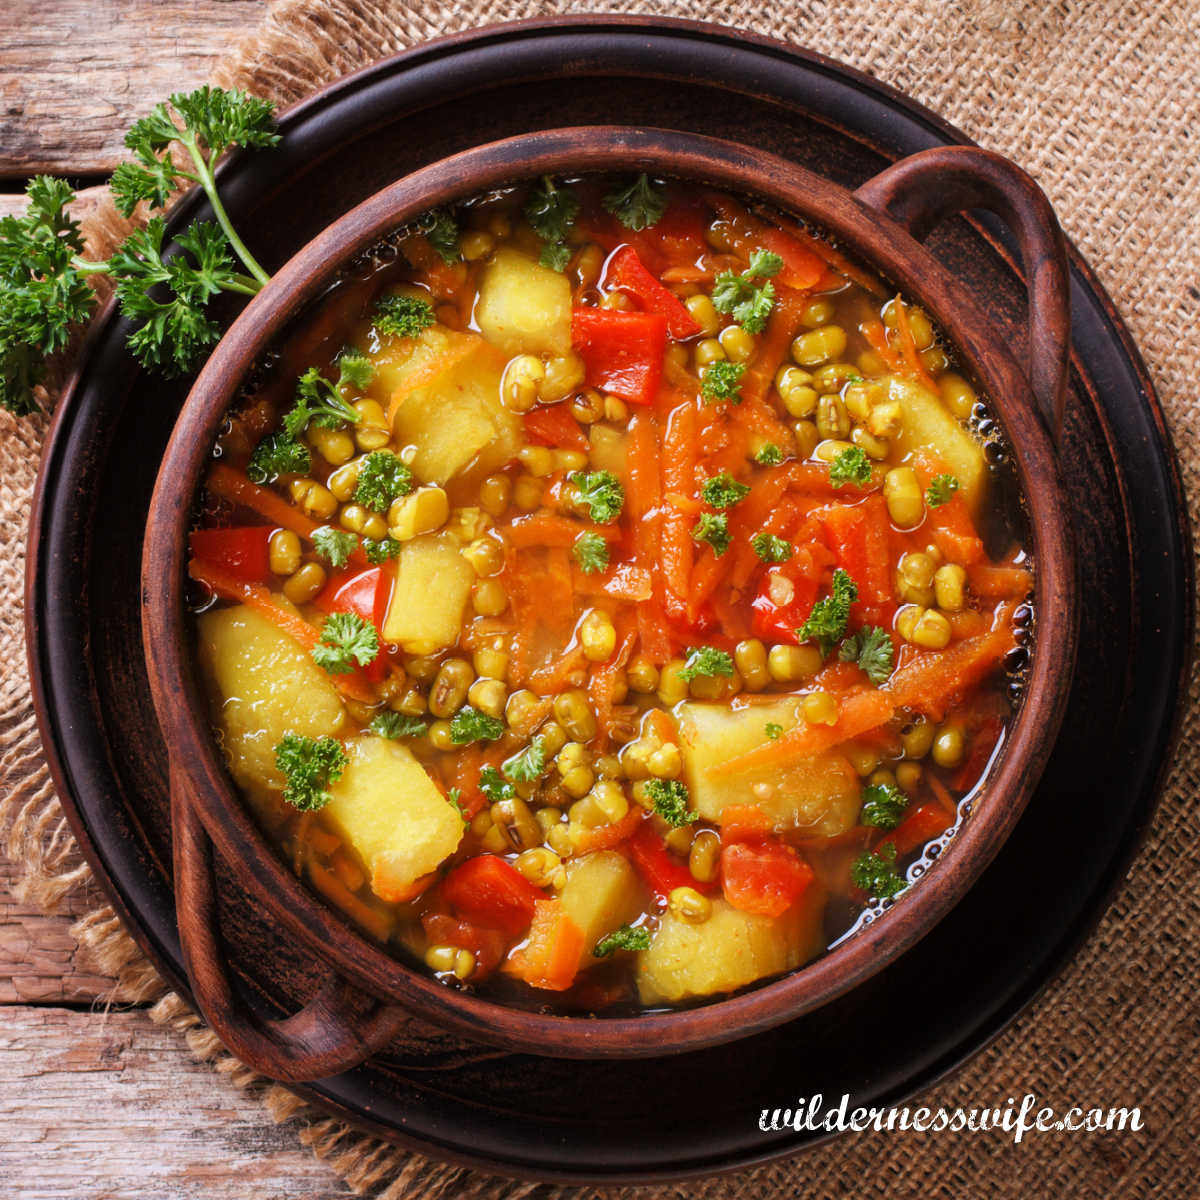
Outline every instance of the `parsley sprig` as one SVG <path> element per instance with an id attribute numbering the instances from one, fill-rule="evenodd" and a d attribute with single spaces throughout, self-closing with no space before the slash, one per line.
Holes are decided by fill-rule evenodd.
<path id="1" fill-rule="evenodd" d="M 427 724 L 422 718 L 389 710 L 375 714 L 367 726 L 369 732 L 388 739 L 424 736 L 427 732 Z"/>
<path id="2" fill-rule="evenodd" d="M 354 613 L 340 612 L 331 615 L 325 620 L 318 643 L 312 650 L 313 660 L 329 674 L 350 674 L 356 665 L 362 667 L 369 665 L 378 655 L 380 647 L 377 631 L 371 623 Z"/>
<path id="3" fill-rule="evenodd" d="M 329 526 L 322 526 L 313 531 L 312 540 L 315 551 L 335 568 L 343 568 L 358 544 L 357 537 L 352 533 Z"/>
<path id="4" fill-rule="evenodd" d="M 840 661 L 855 662 L 864 671 L 873 684 L 880 687 L 891 676 L 894 660 L 894 645 L 891 637 L 885 629 L 877 626 L 863 628 L 843 641 L 839 651 Z"/>
<path id="5" fill-rule="evenodd" d="M 949 502 L 960 486 L 959 480 L 952 474 L 940 474 L 931 481 L 926 493 L 926 502 L 929 508 L 937 508 Z"/>
<path id="6" fill-rule="evenodd" d="M 396 498 L 409 494 L 413 490 L 414 484 L 412 472 L 395 454 L 385 450 L 376 450 L 367 455 L 360 467 L 354 494 L 354 501 L 378 513 L 384 513 Z"/>
<path id="7" fill-rule="evenodd" d="M 704 646 L 689 649 L 684 666 L 678 673 L 679 679 L 687 683 L 699 676 L 713 677 L 718 676 L 733 677 L 733 660 L 728 652 L 709 646 Z"/>
<path id="8" fill-rule="evenodd" d="M 704 369 L 701 379 L 701 393 L 705 403 L 712 404 L 726 402 L 737 404 L 742 402 L 741 383 L 746 367 L 744 363 L 738 363 L 725 359 L 712 362 Z"/>
<path id="9" fill-rule="evenodd" d="M 523 210 L 527 221 L 544 242 L 540 260 L 542 265 L 558 271 L 564 271 L 570 256 L 567 239 L 578 215 L 579 199 L 569 188 L 557 185 L 550 176 L 544 176 L 530 193 Z"/>
<path id="10" fill-rule="evenodd" d="M 769 279 L 782 270 L 783 262 L 779 255 L 760 249 L 751 253 L 748 270 L 741 273 L 726 270 L 716 277 L 712 294 L 713 303 L 718 311 L 729 314 L 749 333 L 761 333 L 774 306 L 775 290 Z M 756 284 L 756 279 L 765 281 Z"/>
<path id="11" fill-rule="evenodd" d="M 728 550 L 731 543 L 731 536 L 728 529 L 728 516 L 724 513 L 705 513 L 700 514 L 698 521 L 691 531 L 691 536 L 695 541 L 708 544 L 712 549 L 715 556 L 719 558 Z"/>
<path id="12" fill-rule="evenodd" d="M 0 405 L 19 416 L 37 409 L 33 390 L 45 374 L 45 358 L 66 348 L 72 328 L 88 320 L 96 304 L 89 278 L 106 274 L 113 281 L 122 314 L 138 324 L 127 345 L 144 367 L 169 375 L 185 372 L 220 338 L 220 328 L 207 311 L 209 302 L 222 291 L 253 296 L 269 277 L 234 229 L 218 193 L 213 172 L 216 161 L 230 146 L 267 147 L 277 143 L 271 102 L 244 94 L 205 86 L 190 93 L 176 93 L 131 128 L 124 141 L 136 160 L 119 165 L 109 184 L 117 208 L 128 217 L 141 201 L 162 210 L 175 189 L 194 182 L 207 194 L 216 222 L 194 222 L 175 238 L 177 253 L 164 252 L 165 220 L 153 214 L 145 227 L 132 232 L 108 260 L 86 259 L 79 223 L 66 212 L 75 195 L 68 182 L 41 175 L 28 183 L 26 213 L 0 219 Z M 182 165 L 171 154 L 176 147 L 182 150 Z"/>
<path id="13" fill-rule="evenodd" d="M 316 739 L 287 732 L 275 748 L 275 765 L 285 778 L 283 797 L 285 801 L 301 811 L 315 811 L 325 806 L 332 798 L 327 789 L 331 783 L 340 779 L 349 759 L 342 746 L 334 737 L 326 736 Z"/>
<path id="14" fill-rule="evenodd" d="M 577 536 L 572 547 L 572 555 L 585 574 L 601 572 L 607 569 L 610 557 L 607 543 L 603 536 L 593 531 L 585 531 Z"/>
<path id="15" fill-rule="evenodd" d="M 704 502 L 717 509 L 726 509 L 742 501 L 750 492 L 751 488 L 747 485 L 738 483 L 726 470 L 707 479 L 701 490 L 701 496 Z"/>
<path id="16" fill-rule="evenodd" d="M 378 333 L 389 336 L 412 338 L 417 336 L 436 322 L 432 304 L 422 297 L 406 293 L 398 293 L 382 297 L 376 304 L 372 318 L 373 326 Z"/>
<path id="17" fill-rule="evenodd" d="M 906 885 L 906 881 L 896 868 L 896 846 L 886 842 L 877 853 L 865 852 L 856 859 L 851 868 L 851 876 L 853 884 L 871 897 L 880 900 L 894 898 Z"/>
<path id="18" fill-rule="evenodd" d="M 607 470 L 589 472 L 576 472 L 570 476 L 570 481 L 577 491 L 580 502 L 588 508 L 592 521 L 598 524 L 609 524 L 617 520 L 623 508 L 625 499 L 624 489 L 615 475 Z"/>
<path id="19" fill-rule="evenodd" d="M 479 711 L 470 705 L 465 705 L 454 714 L 451 721 L 450 738 L 455 745 L 463 745 L 479 741 L 492 741 L 502 737 L 504 730 L 504 724 L 502 720 Z"/>
<path id="20" fill-rule="evenodd" d="M 642 173 L 625 189 L 618 188 L 604 197 L 603 207 L 615 216 L 621 224 L 635 232 L 639 232 L 658 223 L 664 214 L 667 202 L 665 187 L 653 183 L 646 173 Z"/>
<path id="21" fill-rule="evenodd" d="M 876 827 L 886 831 L 894 829 L 900 824 L 904 812 L 908 805 L 908 798 L 899 788 L 892 784 L 871 784 L 863 788 L 860 824 Z"/>
<path id="22" fill-rule="evenodd" d="M 787 540 L 777 535 L 765 532 L 759 532 L 751 537 L 751 545 L 756 555 L 762 562 L 774 564 L 788 561 L 794 553 L 794 548 Z"/>
<path id="23" fill-rule="evenodd" d="M 689 809 L 689 792 L 687 786 L 679 780 L 655 779 L 646 780 L 643 786 L 646 797 L 650 799 L 654 812 L 671 826 L 677 828 L 693 823 L 698 819 L 698 814 Z"/>
<path id="24" fill-rule="evenodd" d="M 871 463 L 862 449 L 857 446 L 851 446 L 838 453 L 831 462 L 829 470 L 830 482 L 834 488 L 840 488 L 849 482 L 861 487 L 869 483 L 871 479 Z"/>
<path id="25" fill-rule="evenodd" d="M 857 585 L 844 569 L 839 568 L 834 571 L 830 596 L 815 603 L 809 617 L 797 633 L 801 641 L 816 640 L 823 656 L 827 656 L 838 641 L 845 636 L 850 607 L 858 595 Z"/>
<path id="26" fill-rule="evenodd" d="M 651 943 L 650 932 L 644 928 L 635 928 L 627 924 L 622 926 L 601 938 L 593 949 L 593 956 L 599 958 L 609 957 L 618 950 L 639 951 L 648 949 Z"/>

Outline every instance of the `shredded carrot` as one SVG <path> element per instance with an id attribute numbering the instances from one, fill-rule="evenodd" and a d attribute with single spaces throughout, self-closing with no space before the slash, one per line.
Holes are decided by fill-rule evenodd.
<path id="1" fill-rule="evenodd" d="M 517 550 L 545 546 L 560 548 L 571 548 L 582 533 L 595 533 L 610 542 L 620 538 L 620 531 L 614 526 L 602 526 L 582 522 L 547 511 L 518 518 L 499 532 Z"/>
<path id="2" fill-rule="evenodd" d="M 681 265 L 666 268 L 660 275 L 660 281 L 665 284 L 678 283 L 701 283 L 710 281 L 713 277 L 712 271 L 691 265 Z"/>
<path id="3" fill-rule="evenodd" d="M 675 492 L 688 496 L 694 495 L 696 451 L 695 447 L 696 409 L 690 401 L 683 401 L 669 415 L 663 442 L 662 463 L 663 493 Z M 661 528 L 661 563 L 667 591 L 668 613 L 674 607 L 681 615 L 685 607 L 693 559 L 693 544 L 690 534 L 692 522 L 687 514 L 669 505 L 664 512 Z"/>
<path id="4" fill-rule="evenodd" d="M 678 736 L 674 720 L 666 711 L 658 708 L 650 708 L 645 717 L 644 731 L 647 736 L 657 739 L 660 743 L 677 742 Z"/>
<path id="5" fill-rule="evenodd" d="M 613 714 L 617 681 L 623 673 L 637 639 L 636 624 L 629 614 L 625 612 L 619 620 L 616 645 L 613 655 L 605 662 L 594 666 L 590 676 L 588 690 L 590 699 L 597 716 L 597 728 L 598 749 L 602 752 L 607 749 L 607 744 L 612 732 Z"/>
<path id="6" fill-rule="evenodd" d="M 350 890 L 329 869 L 310 859 L 308 870 L 310 882 L 329 902 L 342 911 L 358 925 L 364 928 L 379 941 L 384 941 L 391 935 L 392 921 L 389 915 L 367 904 Z"/>
<path id="7" fill-rule="evenodd" d="M 887 337 L 885 328 L 882 322 L 877 319 L 860 324 L 860 330 L 872 348 L 893 373 L 907 374 L 907 365 L 902 356 L 891 345 Z"/>
<path id="8" fill-rule="evenodd" d="M 1026 567 L 976 563 L 967 567 L 967 580 L 969 589 L 979 598 L 990 600 L 1009 599 L 1023 599 L 1033 587 L 1032 573 Z"/>
<path id="9" fill-rule="evenodd" d="M 689 622 L 695 623 L 702 608 L 728 574 L 735 558 L 729 551 L 719 557 L 711 551 L 701 551 L 691 573 L 691 583 L 687 595 L 687 610 Z"/>
<path id="10" fill-rule="evenodd" d="M 773 215 L 773 221 L 787 234 L 795 239 L 820 258 L 831 268 L 879 298 L 884 298 L 886 292 L 879 280 L 855 265 L 850 259 L 828 243 L 814 236 L 797 224 Z"/>
<path id="11" fill-rule="evenodd" d="M 721 811 L 718 820 L 724 845 L 732 842 L 760 838 L 772 832 L 776 823 L 760 806 L 749 804 L 725 804 Z"/>
<path id="12" fill-rule="evenodd" d="M 527 679 L 530 689 L 541 695 L 549 695 L 562 690 L 572 684 L 574 675 L 581 674 L 586 670 L 587 660 L 580 645 L 573 640 L 559 655 L 543 666 L 530 672 Z"/>
<path id="13" fill-rule="evenodd" d="M 924 777 L 939 804 L 951 817 L 957 811 L 950 793 L 942 782 L 933 773 L 929 773 Z"/>
<path id="14" fill-rule="evenodd" d="M 216 565 L 192 559 L 188 566 L 189 575 L 198 582 L 206 584 L 220 597 L 244 604 L 259 612 L 308 651 L 312 650 L 320 640 L 320 633 L 302 617 L 277 602 L 272 593 L 263 585 L 239 579 L 229 574 Z M 355 674 L 330 676 L 330 681 L 349 698 L 369 703 L 375 700 L 374 692 L 366 682 Z"/>
<path id="15" fill-rule="evenodd" d="M 744 402 L 764 400 L 779 369 L 787 356 L 789 347 L 799 328 L 800 317 L 808 298 L 807 294 L 781 286 L 765 330 L 752 363 L 743 378 L 741 390 Z"/>
<path id="16" fill-rule="evenodd" d="M 909 320 L 908 307 L 898 295 L 893 305 L 896 316 L 896 327 L 901 343 L 901 348 L 909 373 L 913 379 L 936 395 L 938 391 L 936 384 L 925 369 L 921 362 Z"/>
<path id="17" fill-rule="evenodd" d="M 571 836 L 573 850 L 579 855 L 595 851 L 613 849 L 632 837 L 646 813 L 639 807 L 633 806 L 625 816 L 616 822 L 594 828 L 584 826 L 572 827 Z"/>
<path id="18" fill-rule="evenodd" d="M 445 335 L 450 338 L 450 346 L 446 351 L 405 374 L 401 385 L 392 392 L 389 398 L 387 417 L 389 425 L 393 424 L 398 410 L 409 396 L 432 383 L 470 355 L 485 350 L 498 358 L 498 353 L 485 343 L 476 333 L 456 333 Z"/>

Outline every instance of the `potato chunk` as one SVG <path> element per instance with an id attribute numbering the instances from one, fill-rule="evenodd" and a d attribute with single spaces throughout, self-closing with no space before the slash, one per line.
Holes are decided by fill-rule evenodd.
<path id="1" fill-rule="evenodd" d="M 504 357 L 475 334 L 460 333 L 436 327 L 416 339 L 407 357 L 390 357 L 381 349 L 376 384 L 386 386 L 388 411 L 395 438 L 401 445 L 415 448 L 409 466 L 423 482 L 442 484 L 478 460 L 482 469 L 492 469 L 508 461 L 521 445 L 521 426 L 517 417 L 502 406 L 499 399 Z"/>
<path id="2" fill-rule="evenodd" d="M 382 631 L 384 642 L 397 644 L 413 654 L 427 654 L 452 645 L 459 635 L 463 613 L 475 576 L 472 568 L 460 552 L 457 542 L 448 534 L 440 533 L 419 537 L 404 543 L 397 561 L 396 577 Z"/>
<path id="3" fill-rule="evenodd" d="M 568 878 L 560 897 L 565 914 L 574 922 L 584 936 L 581 966 L 585 967 L 595 961 L 591 953 L 599 941 L 610 932 L 631 921 L 643 911 L 644 894 L 636 873 L 624 856 L 614 851 L 598 851 L 583 856 L 572 862 L 568 869 Z"/>
<path id="4" fill-rule="evenodd" d="M 285 781 L 275 766 L 275 747 L 287 732 L 310 737 L 339 734 L 347 719 L 343 704 L 328 676 L 293 639 L 257 611 L 241 605 L 209 611 L 198 618 L 198 652 L 202 673 L 216 697 L 226 759 L 235 781 L 257 801 L 268 792 L 281 792 Z"/>
<path id="5" fill-rule="evenodd" d="M 507 357 L 521 353 L 563 355 L 571 349 L 571 288 L 565 275 L 542 266 L 533 259 L 515 250 L 503 249 L 496 252 L 483 272 L 475 312 L 476 321 L 485 338 Z"/>
<path id="6" fill-rule="evenodd" d="M 736 710 L 720 704 L 683 703 L 678 710 L 682 754 L 692 808 L 704 819 L 717 822 L 726 804 L 755 804 L 775 819 L 777 829 L 802 829 L 808 836 L 831 837 L 853 827 L 860 807 L 860 780 L 844 756 L 832 751 L 809 757 L 796 755 L 759 768 L 734 774 L 712 774 L 715 765 L 745 753 L 766 741 L 765 724 L 778 723 L 786 733 L 800 722 L 799 697 L 786 696 L 768 703 L 752 703 Z M 769 784 L 773 790 L 767 798 L 754 794 L 755 784 Z"/>
<path id="7" fill-rule="evenodd" d="M 330 787 L 332 800 L 322 811 L 322 819 L 359 853 L 370 875 L 372 890 L 384 900 L 397 901 L 410 897 L 417 881 L 438 868 L 457 848 L 465 830 L 462 820 L 409 750 L 398 742 L 368 734 L 350 739 L 345 745 L 349 761 L 341 778 Z"/>
<path id="8" fill-rule="evenodd" d="M 977 512 L 986 484 L 986 465 L 982 447 L 948 410 L 940 398 L 918 384 L 892 375 L 888 384 L 889 399 L 899 401 L 903 411 L 903 424 L 901 432 L 893 441 L 893 452 L 903 457 L 915 451 L 926 451 L 936 455 L 945 463 L 948 471 L 958 478 L 961 493 L 971 510 Z"/>
<path id="9" fill-rule="evenodd" d="M 670 1003 L 732 990 L 800 966 L 824 949 L 822 921 L 824 894 L 814 882 L 794 908 L 780 917 L 774 918 L 741 912 L 719 898 L 712 903 L 712 915 L 704 922 L 692 923 L 666 910 L 648 949 L 638 954 L 637 977 L 639 996 L 644 1004 Z"/>

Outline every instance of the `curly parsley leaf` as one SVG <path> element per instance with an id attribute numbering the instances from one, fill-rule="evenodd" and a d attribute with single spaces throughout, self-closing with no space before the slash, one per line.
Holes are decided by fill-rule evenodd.
<path id="1" fill-rule="evenodd" d="M 701 513 L 698 521 L 691 531 L 691 538 L 700 543 L 707 543 L 712 549 L 716 557 L 720 557 L 728 550 L 731 543 L 731 536 L 728 529 L 728 516 L 723 513 Z"/>
<path id="2" fill-rule="evenodd" d="M 953 475 L 944 473 L 937 476 L 932 480 L 926 492 L 926 503 L 929 508 L 936 508 L 948 503 L 960 486 L 959 480 Z"/>
<path id="3" fill-rule="evenodd" d="M 339 377 L 336 384 L 328 380 L 318 367 L 309 367 L 298 379 L 292 406 L 283 419 L 284 430 L 289 437 L 297 440 L 311 424 L 323 428 L 336 428 L 347 423 L 354 424 L 360 422 L 360 413 L 342 396 L 342 389 L 352 386 L 359 390 L 369 382 L 373 369 L 368 358 L 356 355 L 345 355 L 339 361 Z"/>
<path id="4" fill-rule="evenodd" d="M 779 738 L 783 732 L 783 728 L 781 724 L 773 722 L 768 722 L 763 728 L 768 739 L 775 740 Z"/>
<path id="5" fill-rule="evenodd" d="M 781 256 L 775 253 L 760 248 L 753 251 L 750 256 L 747 274 L 752 277 L 772 278 L 782 270 L 783 260 Z"/>
<path id="6" fill-rule="evenodd" d="M 275 747 L 275 765 L 285 778 L 283 800 L 301 811 L 315 811 L 325 806 L 332 798 L 327 789 L 331 783 L 339 780 L 349 759 L 342 746 L 335 738 L 327 736 L 317 739 L 288 732 Z"/>
<path id="7" fill-rule="evenodd" d="M 414 486 L 412 471 L 394 454 L 384 450 L 376 450 L 367 455 L 360 467 L 354 494 L 354 501 L 376 512 L 385 512 L 396 498 L 409 494 Z"/>
<path id="8" fill-rule="evenodd" d="M 367 725 L 368 731 L 378 736 L 393 740 L 401 738 L 424 736 L 427 732 L 427 725 L 423 718 L 388 710 L 376 714 Z"/>
<path id="9" fill-rule="evenodd" d="M 871 784 L 863 789 L 860 823 L 887 831 L 894 829 L 900 824 L 909 799 L 899 788 L 891 784 Z"/>
<path id="10" fill-rule="evenodd" d="M 712 362 L 704 369 L 701 379 L 701 391 L 704 401 L 711 404 L 725 402 L 742 403 L 741 382 L 746 368 L 744 363 L 737 363 L 726 359 Z"/>
<path id="11" fill-rule="evenodd" d="M 650 932 L 644 928 L 635 928 L 627 924 L 616 929 L 599 940 L 592 952 L 594 957 L 606 958 L 618 951 L 640 951 L 648 949 L 651 943 Z"/>
<path id="12" fill-rule="evenodd" d="M 728 652 L 709 646 L 690 648 L 683 667 L 678 673 L 678 677 L 686 683 L 699 676 L 714 677 L 718 676 L 733 677 L 733 660 Z"/>
<path id="13" fill-rule="evenodd" d="M 335 568 L 343 568 L 358 544 L 357 537 L 352 533 L 329 526 L 322 526 L 313 532 L 312 541 L 317 554 L 324 558 Z"/>
<path id="14" fill-rule="evenodd" d="M 423 234 L 444 263 L 452 265 L 462 259 L 458 244 L 459 234 L 458 226 L 451 214 L 442 209 L 433 209 L 423 215 L 417 222 L 417 230 Z"/>
<path id="15" fill-rule="evenodd" d="M 462 745 L 480 741 L 492 741 L 501 737 L 504 731 L 504 723 L 500 719 L 481 712 L 469 705 L 464 705 L 452 717 L 450 734 L 452 743 Z"/>
<path id="16" fill-rule="evenodd" d="M 748 270 L 741 273 L 726 270 L 716 277 L 712 294 L 713 303 L 717 310 L 728 314 L 749 333 L 761 333 L 764 329 L 775 302 L 775 288 L 768 280 L 782 269 L 782 259 L 776 254 L 760 249 L 751 253 Z M 756 283 L 755 279 L 764 279 L 768 282 Z"/>
<path id="17" fill-rule="evenodd" d="M 399 293 L 383 297 L 376 304 L 372 319 L 375 330 L 384 335 L 405 338 L 415 338 L 436 322 L 432 305 L 426 298 L 406 293 Z"/>
<path id="18" fill-rule="evenodd" d="M 607 543 L 603 536 L 591 531 L 586 531 L 578 535 L 572 547 L 572 555 L 585 574 L 601 572 L 607 569 L 610 557 Z"/>
<path id="19" fill-rule="evenodd" d="M 380 649 L 378 634 L 374 626 L 355 613 L 339 612 L 329 616 L 323 624 L 319 642 L 312 650 L 313 660 L 329 674 L 349 674 L 357 667 L 368 666 L 377 656 Z"/>
<path id="20" fill-rule="evenodd" d="M 839 452 L 831 462 L 829 469 L 830 481 L 835 488 L 840 488 L 849 482 L 861 487 L 869 483 L 871 479 L 871 463 L 862 449 L 856 445 Z"/>
<path id="21" fill-rule="evenodd" d="M 679 780 L 655 779 L 646 780 L 643 786 L 645 794 L 650 800 L 655 813 L 670 825 L 677 828 L 695 822 L 699 815 L 689 810 L 689 793 L 685 784 Z"/>
<path id="22" fill-rule="evenodd" d="M 777 535 L 761 532 L 754 535 L 751 539 L 751 545 L 756 555 L 762 562 L 774 564 L 788 561 L 794 553 L 794 547 L 785 539 Z"/>
<path id="23" fill-rule="evenodd" d="M 566 241 L 578 215 L 579 201 L 575 194 L 567 187 L 556 185 L 550 176 L 543 176 L 539 183 L 530 193 L 523 210 L 526 220 L 545 243 L 541 257 L 542 265 L 562 271 L 571 257 Z"/>
<path id="24" fill-rule="evenodd" d="M 511 799 L 516 795 L 515 789 L 511 783 L 505 780 L 498 769 L 493 765 L 488 764 L 482 768 L 479 779 L 479 790 L 490 803 L 495 803 L 502 800 Z"/>
<path id="25" fill-rule="evenodd" d="M 388 536 L 381 539 L 363 539 L 362 546 L 368 562 L 373 565 L 380 565 L 395 558 L 399 557 L 402 547 L 402 543 Z"/>
<path id="26" fill-rule="evenodd" d="M 502 767 L 503 773 L 509 780 L 516 782 L 532 782 L 539 778 L 546 768 L 546 756 L 542 736 L 535 736 L 528 745 L 516 755 L 504 762 Z"/>
<path id="27" fill-rule="evenodd" d="M 833 646 L 845 636 L 850 607 L 858 595 L 857 586 L 845 570 L 838 568 L 833 575 L 830 596 L 817 602 L 804 625 L 797 633 L 801 641 L 816 640 L 823 656 L 829 655 Z"/>
<path id="28" fill-rule="evenodd" d="M 871 897 L 880 900 L 894 898 L 907 884 L 895 866 L 896 848 L 892 843 L 885 843 L 877 853 L 865 852 L 856 859 L 851 868 L 851 878 L 854 885 Z"/>
<path id="29" fill-rule="evenodd" d="M 570 247 L 565 242 L 548 242 L 543 245 L 538 261 L 543 266 L 560 273 L 565 271 L 572 254 Z"/>
<path id="30" fill-rule="evenodd" d="M 652 182 L 646 173 L 642 173 L 625 189 L 618 188 L 604 197 L 603 205 L 606 210 L 614 215 L 622 225 L 636 232 L 641 231 L 658 223 L 664 215 L 667 203 L 667 196 L 665 187 Z"/>
<path id="31" fill-rule="evenodd" d="M 592 521 L 598 524 L 608 524 L 617 520 L 623 508 L 625 499 L 624 489 L 613 473 L 602 470 L 591 472 L 576 472 L 570 476 L 570 481 L 577 490 L 580 501 L 588 507 Z"/>
<path id="32" fill-rule="evenodd" d="M 894 644 L 886 629 L 876 626 L 863 628 L 843 641 L 839 651 L 840 661 L 857 663 L 874 685 L 881 686 L 891 676 L 894 660 Z"/>
<path id="33" fill-rule="evenodd" d="M 708 479 L 703 486 L 701 495 L 704 502 L 717 509 L 726 509 L 742 501 L 750 492 L 750 486 L 736 482 L 728 472 L 724 471 Z"/>
<path id="34" fill-rule="evenodd" d="M 773 443 L 767 443 L 761 447 L 754 456 L 755 463 L 765 466 L 773 466 L 781 464 L 784 460 L 784 455 L 779 446 Z"/>
<path id="35" fill-rule="evenodd" d="M 276 433 L 265 436 L 255 448 L 247 464 L 246 471 L 247 477 L 253 482 L 259 484 L 267 483 L 287 474 L 306 475 L 311 469 L 311 456 L 307 448 L 284 433 Z"/>

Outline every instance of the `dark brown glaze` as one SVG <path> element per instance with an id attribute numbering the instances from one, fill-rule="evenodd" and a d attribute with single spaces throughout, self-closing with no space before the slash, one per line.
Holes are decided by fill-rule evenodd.
<path id="1" fill-rule="evenodd" d="M 781 159 L 727 142 L 659 130 L 590 127 L 542 132 L 482 146 L 411 174 L 359 205 L 285 264 L 230 329 L 197 380 L 168 445 L 150 509 L 143 558 L 143 630 L 152 691 L 170 757 L 175 811 L 190 805 L 214 846 L 263 907 L 338 975 L 371 995 L 474 1039 L 533 1053 L 569 1057 L 625 1057 L 659 1055 L 720 1043 L 770 1028 L 843 994 L 914 944 L 953 906 L 998 851 L 1033 790 L 1061 720 L 1073 668 L 1077 620 L 1073 550 L 1061 513 L 1058 465 L 1026 376 L 981 310 L 905 229 L 868 201 L 894 206 L 908 227 L 924 232 L 947 212 L 945 195 L 919 154 L 912 175 L 888 173 L 855 195 Z M 186 528 L 217 427 L 256 358 L 283 333 L 290 318 L 333 280 L 342 264 L 421 211 L 541 173 L 648 170 L 752 194 L 810 219 L 932 312 L 992 401 L 1014 448 L 1015 467 L 1028 507 L 1036 574 L 1039 640 L 1055 652 L 1033 654 L 1028 691 L 1008 742 L 975 802 L 975 810 L 936 865 L 912 892 L 827 956 L 776 982 L 702 1008 L 633 1018 L 594 1019 L 552 1016 L 500 1007 L 422 976 L 352 930 L 299 882 L 273 854 L 233 789 L 213 742 L 194 676 L 183 602 Z M 210 910 L 179 903 L 176 908 L 186 957 L 205 968 L 191 977 L 199 1008 L 266 1074 L 293 1079 L 312 1078 L 287 1057 L 297 1046 L 242 1023 L 213 947 Z M 1048 208 L 1021 200 L 1020 174 L 993 155 L 965 148 L 957 152 L 952 170 L 960 196 L 1006 196 L 1021 234 L 1041 226 L 1045 236 L 1028 240 L 1040 272 L 1066 272 L 1061 239 Z M 1033 379 L 1062 381 L 1067 350 L 1063 312 L 1035 309 Z M 319 1048 L 305 1017 L 299 1045 L 317 1072 L 334 1043 L 349 1044 L 350 1029 L 332 1030 Z M 981 174 L 974 193 L 966 186 L 975 163 Z M 376 1011 L 370 1029 L 377 1034 L 385 1019 Z M 1055 412 L 1061 397 L 1042 393 Z"/>

